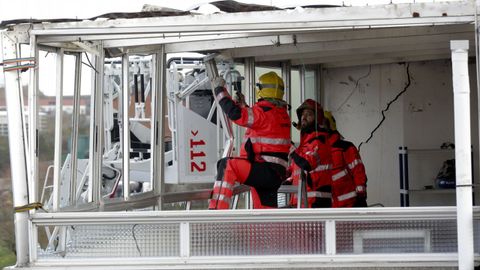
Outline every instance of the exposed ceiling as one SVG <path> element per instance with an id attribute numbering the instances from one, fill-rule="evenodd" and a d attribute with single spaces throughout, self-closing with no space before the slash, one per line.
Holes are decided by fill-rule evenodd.
<path id="1" fill-rule="evenodd" d="M 212 4 L 229 13 L 195 16 L 181 11 L 150 8 L 133 19 L 127 19 L 131 14 L 102 15 L 90 21 L 36 24 L 25 30 L 38 36 L 37 41 L 44 46 L 53 48 L 61 47 L 67 50 L 83 50 L 102 41 L 102 45 L 113 55 L 128 52 L 132 54 L 156 51 L 162 43 L 167 53 L 188 52 L 217 53 L 226 58 L 239 59 L 253 57 L 258 62 L 274 62 L 289 61 L 294 65 L 320 64 L 329 67 L 443 59 L 450 59 L 450 40 L 469 40 L 473 49 L 475 43 L 474 4 L 468 2 L 454 3 L 400 4 L 366 7 L 325 7 L 302 10 L 279 10 L 271 6 L 248 5 L 230 1 L 219 1 Z M 471 49 L 470 54 L 474 55 L 475 50 Z M 97 20 L 101 17 L 110 20 Z"/>

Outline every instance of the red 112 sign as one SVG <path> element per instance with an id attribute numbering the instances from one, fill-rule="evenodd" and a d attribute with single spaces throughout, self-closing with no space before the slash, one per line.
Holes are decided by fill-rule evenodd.
<path id="1" fill-rule="evenodd" d="M 191 130 L 191 135 L 194 135 L 190 139 L 190 172 L 194 172 L 195 171 L 200 172 L 204 172 L 206 169 L 206 162 L 204 161 L 198 161 L 198 158 L 199 159 L 206 156 L 205 152 L 203 151 L 198 151 L 198 149 L 206 144 L 204 140 L 196 140 L 194 137 L 198 135 L 198 130 L 195 131 Z"/>

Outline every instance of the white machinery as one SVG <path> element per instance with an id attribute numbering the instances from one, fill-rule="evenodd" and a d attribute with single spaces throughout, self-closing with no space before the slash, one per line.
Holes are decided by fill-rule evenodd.
<path id="1" fill-rule="evenodd" d="M 428 207 L 396 208 L 241 210 L 237 199 L 232 211 L 213 211 L 192 207 L 192 202 L 207 201 L 212 190 L 204 188 L 214 181 L 217 160 L 238 151 L 242 130 L 233 127 L 217 107 L 210 82 L 217 74 L 225 78 L 230 92 L 241 89 L 250 105 L 255 101 L 255 80 L 261 71 L 274 70 L 283 76 L 287 93 L 286 100 L 296 107 L 306 98 L 325 98 L 323 84 L 326 68 L 336 77 L 335 68 L 344 67 L 354 70 L 357 65 L 391 64 L 452 58 L 455 96 L 455 119 L 461 119 L 470 115 L 467 57 L 476 55 L 479 48 L 471 49 L 478 38 L 476 6 L 473 1 L 437 2 L 432 3 L 395 4 L 359 7 L 320 7 L 279 10 L 272 7 L 239 4 L 231 6 L 230 13 L 195 15 L 163 10 L 156 13 L 157 17 L 102 20 L 51 22 L 18 21 L 2 22 L 3 73 L 5 77 L 15 214 L 17 263 L 13 268 L 49 269 L 184 269 L 263 268 L 298 269 L 332 267 L 357 268 L 387 268 L 392 267 L 473 269 L 480 262 L 479 209 L 470 205 L 472 191 L 469 135 L 460 131 L 469 129 L 470 122 L 455 126 L 455 133 L 463 138 L 456 143 L 458 170 L 457 207 Z M 43 56 L 54 57 L 55 114 L 50 115 L 55 133 L 50 134 L 39 128 L 38 119 L 41 109 L 39 79 L 48 67 Z M 72 113 L 66 113 L 64 83 L 73 86 Z M 28 103 L 24 102 L 21 87 L 22 73 L 29 75 Z M 80 112 L 81 93 L 84 88 L 89 95 L 86 115 Z M 175 57 L 173 53 L 199 52 L 200 58 Z M 74 81 L 68 82 L 64 73 L 74 69 Z M 39 140 L 52 142 L 49 149 L 40 148 Z M 234 191 L 238 195 L 249 191 L 241 185 Z M 82 138 L 87 138 L 88 146 L 81 146 Z M 243 196 L 248 209 L 248 196 Z M 69 66 L 67 58 L 75 59 Z M 465 40 L 451 44 L 450 40 Z M 298 85 L 292 83 L 294 75 Z"/>

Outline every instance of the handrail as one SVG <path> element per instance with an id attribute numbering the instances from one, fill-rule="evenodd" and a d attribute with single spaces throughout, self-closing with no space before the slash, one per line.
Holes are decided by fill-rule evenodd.
<path id="1" fill-rule="evenodd" d="M 379 207 L 381 208 L 321 208 L 283 209 L 234 210 L 236 211 L 225 210 L 169 211 L 149 211 L 127 212 L 83 212 L 67 213 L 63 212 L 51 213 L 42 213 L 38 212 L 31 215 L 31 222 L 36 225 L 43 226 L 67 226 L 73 224 L 79 225 L 84 224 L 148 224 L 192 222 L 260 222 L 325 221 L 330 220 L 343 221 L 361 220 L 365 221 L 396 220 L 456 220 L 456 207 L 411 207 L 407 208 L 403 207 L 387 208 Z M 480 207 L 474 207 L 474 219 L 480 219 Z"/>
<path id="2" fill-rule="evenodd" d="M 114 198 L 106 200 L 102 200 L 99 206 L 97 207 L 93 205 L 83 206 L 69 206 L 61 208 L 61 212 L 78 212 L 107 211 L 116 211 L 131 210 L 151 206 L 156 204 L 160 195 L 155 194 L 152 192 L 147 192 L 134 195 L 133 194 L 127 202 L 122 198 Z M 170 203 L 185 202 L 203 200 L 207 200 L 211 198 L 212 189 L 201 189 L 197 190 L 184 192 L 179 192 L 163 194 L 165 203 Z M 246 192 L 250 191 L 250 187 L 245 185 L 239 185 L 234 188 L 233 193 L 234 196 Z"/>
<path id="3" fill-rule="evenodd" d="M 54 165 L 51 165 L 47 167 L 47 169 L 44 182 L 42 192 L 40 199 L 40 202 L 44 203 L 44 198 L 46 186 L 50 172 L 51 169 L 54 168 Z"/>

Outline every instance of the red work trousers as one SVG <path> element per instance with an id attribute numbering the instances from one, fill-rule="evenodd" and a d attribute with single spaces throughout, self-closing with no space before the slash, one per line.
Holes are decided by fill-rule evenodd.
<path id="1" fill-rule="evenodd" d="M 285 168 L 277 164 L 265 162 L 251 162 L 245 158 L 223 158 L 217 164 L 217 179 L 215 182 L 212 197 L 209 203 L 209 209 L 229 209 L 233 193 L 233 188 L 237 182 L 243 184 L 251 186 L 253 205 L 254 209 L 269 208 L 277 208 L 277 190 L 285 178 Z"/>

